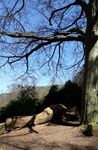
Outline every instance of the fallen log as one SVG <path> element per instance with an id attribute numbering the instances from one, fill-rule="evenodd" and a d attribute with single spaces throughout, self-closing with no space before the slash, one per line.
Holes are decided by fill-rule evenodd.
<path id="1" fill-rule="evenodd" d="M 79 114 L 77 110 L 77 107 L 73 107 L 68 109 L 62 104 L 55 104 L 57 105 L 52 105 L 44 109 L 41 113 L 31 116 L 14 116 L 10 118 L 7 118 L 5 123 L 0 124 L 0 130 L 1 128 L 3 132 L 6 131 L 8 132 L 12 130 L 17 128 L 21 129 L 26 127 L 30 129 L 29 130 L 30 132 L 34 132 L 36 133 L 38 132 L 34 130 L 33 127 L 37 125 L 45 123 L 51 121 L 51 122 L 66 125 L 66 124 L 69 125 L 78 125 L 82 122 L 81 121 L 79 117 Z"/>
<path id="2" fill-rule="evenodd" d="M 52 105 L 43 110 L 41 113 L 37 114 L 34 121 L 34 125 L 42 124 L 49 121 L 57 122 L 61 122 L 62 118 L 62 116 L 66 115 L 67 107 L 66 107 L 62 104 L 55 104 L 57 105 Z"/>
<path id="3" fill-rule="evenodd" d="M 49 107 L 48 107 L 45 109 L 40 113 L 36 115 L 34 121 L 34 125 L 37 125 L 45 123 L 49 121 L 53 118 L 53 110 Z"/>
<path id="4" fill-rule="evenodd" d="M 37 131 L 32 128 L 32 124 L 30 124 L 28 123 L 32 121 L 33 123 L 33 120 L 34 116 L 14 116 L 11 118 L 7 118 L 5 123 L 1 123 L 0 126 L 0 134 L 5 134 L 3 133 L 9 132 L 17 128 L 20 129 L 25 128 L 25 127 L 29 128 L 29 131 L 32 132 L 39 133 Z"/>
<path id="5" fill-rule="evenodd" d="M 14 116 L 11 118 L 7 118 L 5 124 L 5 130 L 8 131 L 9 131 L 16 128 L 21 128 L 29 122 L 32 118 L 32 116 Z"/>
<path id="6" fill-rule="evenodd" d="M 9 132 L 10 131 L 16 128 L 21 128 L 19 129 L 26 127 L 27 127 L 31 130 L 30 131 L 34 130 L 31 128 L 36 125 L 42 124 L 48 122 L 52 120 L 54 121 L 58 121 L 58 122 L 62 120 L 62 116 L 65 115 L 66 115 L 67 108 L 62 104 L 55 104 L 57 105 L 52 105 L 49 107 L 48 107 L 45 109 L 40 113 L 33 116 L 14 116 L 11 118 L 7 118 L 5 124 L 5 130 Z"/>

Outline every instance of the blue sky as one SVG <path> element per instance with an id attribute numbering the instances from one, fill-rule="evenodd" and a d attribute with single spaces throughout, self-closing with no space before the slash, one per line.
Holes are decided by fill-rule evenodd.
<path id="1" fill-rule="evenodd" d="M 17 67 L 11 70 L 11 69 L 8 68 L 10 67 L 6 67 L 6 69 L 2 68 L 4 69 L 0 70 L 0 93 L 3 93 L 10 92 L 10 89 L 11 85 L 16 84 L 28 84 L 33 85 L 34 83 L 33 77 L 31 74 L 32 78 L 28 78 L 24 76 L 24 77 L 17 80 L 17 78 L 21 72 L 22 70 L 22 66 L 19 68 L 17 68 Z M 45 74 L 44 72 L 45 68 L 46 67 L 42 68 L 43 69 L 39 71 L 41 72 L 38 71 L 34 74 L 33 74 L 35 78 L 35 85 L 38 86 L 45 86 L 49 85 L 54 84 L 54 81 L 52 79 L 52 74 L 50 77 L 50 74 Z M 70 69 L 72 70 L 67 70 L 63 73 L 65 73 L 65 77 L 64 75 L 63 77 L 59 79 L 60 78 L 57 78 L 55 83 L 58 84 L 64 84 L 67 80 L 72 79 L 73 75 L 73 74 L 77 73 L 74 70 L 74 68 Z M 72 58 L 74 58 L 72 54 L 71 56 L 69 52 L 68 55 L 68 57 L 66 59 L 68 65 L 70 65 L 74 59 Z M 70 51 L 70 46 L 69 49 Z M 37 81 L 36 79 L 37 77 Z"/>
<path id="2" fill-rule="evenodd" d="M 33 85 L 32 81 L 33 83 L 32 79 L 30 80 L 31 79 L 26 79 L 25 81 L 25 76 L 23 80 L 23 78 L 20 78 L 18 81 L 17 78 L 16 72 L 15 74 L 13 71 L 10 71 L 10 73 L 5 73 L 7 72 L 0 71 L 0 94 L 3 93 L 10 92 L 10 89 L 13 84 L 22 84 L 20 83 L 28 84 L 28 83 L 32 85 Z M 48 76 L 49 75 L 45 76 L 39 73 L 37 74 L 38 80 L 35 80 L 36 87 L 37 86 L 47 86 L 52 84 L 54 82 L 52 82 L 50 77 Z M 71 79 L 71 76 L 68 72 L 67 75 L 62 81 L 57 79 L 56 83 L 59 84 L 61 84 L 66 83 L 64 82 L 68 80 Z"/>
<path id="3" fill-rule="evenodd" d="M 10 75 L 3 73 L 0 74 L 0 80 L 1 78 L 0 83 L 0 93 L 3 93 L 10 92 L 10 88 L 12 84 L 20 84 L 21 82 L 22 81 L 18 81 L 14 80 L 17 78 L 13 77 L 11 76 L 13 75 L 9 74 Z M 49 85 L 49 79 L 47 78 L 45 78 L 41 76 L 41 79 L 38 83 L 39 86 L 42 86 Z"/>
<path id="4" fill-rule="evenodd" d="M 24 82 L 27 83 L 31 83 L 32 85 L 32 81 L 29 79 L 25 78 L 24 80 L 22 79 L 16 80 L 19 74 L 20 75 L 24 68 L 23 69 L 22 65 L 17 67 L 17 66 L 12 70 L 10 69 L 8 65 L 7 66 L 0 70 L 0 93 L 10 92 L 9 91 L 9 89 L 10 85 L 15 84 L 19 84 Z M 32 29 L 36 31 L 36 29 L 37 27 L 42 25 L 42 22 L 45 25 L 47 25 L 46 21 L 48 20 L 44 19 L 43 21 L 43 16 L 41 16 L 41 14 L 36 11 L 37 10 L 32 11 L 33 6 L 33 2 L 32 5 L 29 5 L 30 1 L 27 1 L 27 7 L 24 14 L 20 15 L 21 21 L 24 24 L 26 24 L 25 29 L 26 27 L 26 31 L 32 31 Z M 49 74 L 45 75 L 45 71 L 47 72 L 47 67 L 44 67 L 39 73 L 37 70 L 36 75 L 34 72 L 34 77 L 36 78 L 37 76 L 38 80 L 36 81 L 36 85 L 39 86 L 44 86 L 49 85 L 53 83 L 53 79 L 51 82 L 52 76 L 53 75 Z M 66 54 L 66 58 L 65 59 L 67 63 L 67 65 L 73 65 L 71 64 L 73 63 L 75 56 L 77 60 L 78 58 L 78 57 L 82 58 L 82 55 L 77 57 L 76 54 L 73 54 L 74 48 L 75 43 L 71 44 L 69 44 L 69 43 L 65 45 Z M 56 80 L 57 84 L 61 83 L 61 84 L 70 79 L 71 79 L 73 72 L 75 72 L 73 68 L 72 70 L 68 70 L 64 72 L 64 76 L 63 78 L 59 80 L 59 79 Z M 11 39 L 10 38 L 8 39 L 4 39 L 7 40 L 9 43 Z M 14 31 L 14 27 L 12 25 L 12 29 L 13 28 Z M 0 14 L 2 10 L 1 8 L 0 12 Z M 2 50 L 1 46 L 0 49 L 1 50 Z M 14 46 L 13 51 L 15 48 Z M 14 2 L 12 1 L 11 1 L 12 3 Z M 82 46 L 80 45 L 79 45 L 80 47 Z M 31 66 L 32 68 L 32 63 Z M 5 2 L 7 2 L 6 0 Z M 45 9 L 44 11 L 46 11 Z M 31 24 L 32 22 L 32 26 Z M 73 48 L 73 52 L 72 50 Z M 29 6 L 31 7 L 28 7 Z M 42 19 L 39 19 L 40 18 Z M 42 60 L 42 57 L 41 58 Z M 34 67 L 33 68 L 34 70 Z"/>
<path id="5" fill-rule="evenodd" d="M 8 87 L 12 82 L 10 77 L 6 76 L 6 75 L 2 77 L 0 74 L 1 81 L 0 79 L 0 93 L 4 93 L 8 91 Z"/>
<path id="6" fill-rule="evenodd" d="M 0 93 L 3 93 L 10 92 L 10 89 L 11 85 L 16 84 L 28 84 L 33 85 L 34 83 L 33 76 L 34 74 L 35 79 L 37 78 L 37 81 L 36 79 L 35 81 L 35 85 L 38 86 L 45 86 L 49 85 L 54 84 L 53 78 L 53 74 L 49 74 L 47 71 L 47 67 L 45 65 L 41 70 L 37 70 L 36 73 L 31 74 L 32 78 L 31 79 L 24 76 L 25 77 L 18 79 L 20 80 L 16 80 L 22 73 L 24 70 L 23 65 L 19 64 L 21 65 L 18 65 L 18 67 L 14 65 L 14 67 L 12 68 L 9 67 L 9 65 L 6 66 L 1 69 L 0 70 Z M 77 55 L 73 53 L 74 49 L 75 43 L 69 44 L 69 43 L 65 45 L 66 52 L 65 63 L 67 63 L 68 66 L 69 64 L 69 66 L 73 64 L 73 62 L 77 59 L 75 58 L 81 59 L 82 55 L 81 54 L 77 56 Z M 59 79 L 60 78 L 57 78 L 55 84 L 64 84 L 67 80 L 72 79 L 73 75 L 75 75 L 75 74 L 77 70 L 73 70 L 75 69 L 73 68 L 70 70 L 65 70 L 64 72 L 64 76 Z M 35 69 L 35 65 L 31 63 L 31 68 Z M 31 56 L 31 62 L 33 58 Z M 80 45 L 79 45 L 80 47 L 82 46 Z M 36 59 L 33 60 L 36 61 Z"/>

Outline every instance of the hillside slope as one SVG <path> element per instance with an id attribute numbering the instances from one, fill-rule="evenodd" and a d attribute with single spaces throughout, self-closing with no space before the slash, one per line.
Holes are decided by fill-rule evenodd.
<path id="1" fill-rule="evenodd" d="M 15 92 L 2 94 L 0 96 L 0 108 L 6 106 L 10 101 L 15 99 L 17 97 L 18 93 L 18 91 L 13 91 Z M 36 87 L 36 91 L 37 91 L 40 99 L 46 95 L 48 94 L 50 87 L 51 86 L 39 86 L 41 87 Z"/>

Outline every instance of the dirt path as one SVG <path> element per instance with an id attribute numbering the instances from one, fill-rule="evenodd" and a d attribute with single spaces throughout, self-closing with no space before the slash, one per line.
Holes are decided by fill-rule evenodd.
<path id="1" fill-rule="evenodd" d="M 46 124 L 42 125 L 39 125 L 33 128 L 33 129 L 38 132 L 29 133 L 27 129 L 16 130 L 6 134 L 0 135 L 0 150 L 98 150 L 98 133 L 95 134 L 91 137 L 86 137 L 81 134 L 78 127 L 63 126 L 61 125 Z"/>

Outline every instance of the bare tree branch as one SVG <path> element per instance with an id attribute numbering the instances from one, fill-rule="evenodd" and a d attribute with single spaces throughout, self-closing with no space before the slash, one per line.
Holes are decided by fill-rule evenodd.
<path id="1" fill-rule="evenodd" d="M 50 17 L 49 20 L 50 25 L 52 25 L 51 20 L 54 14 L 60 11 L 65 10 L 65 11 L 71 7 L 72 5 L 76 5 L 76 2 L 75 2 L 73 3 L 72 3 L 68 5 L 61 8 L 57 9 L 52 12 Z"/>
<path id="2" fill-rule="evenodd" d="M 64 41 L 79 41 L 83 42 L 83 40 L 82 36 L 68 36 L 66 35 L 73 34 L 75 33 L 76 35 L 76 31 L 70 30 L 68 31 L 70 32 L 60 32 L 56 35 L 62 35 L 60 36 L 56 36 L 52 35 L 46 36 L 37 36 L 31 33 L 14 33 L 0 32 L 0 35 L 6 36 L 5 35 L 10 37 L 17 38 L 30 38 L 38 40 L 47 41 L 53 42 Z M 82 34 L 82 31 L 81 32 Z"/>
<path id="3" fill-rule="evenodd" d="M 7 9 L 6 3 L 4 3 L 6 12 L 5 18 L 4 16 L 3 21 L 3 28 L 0 32 L 0 36 L 2 40 L 0 42 L 5 45 L 5 50 L 9 46 L 8 55 L 2 52 L 0 56 L 1 57 L 6 59 L 7 60 L 5 64 L 9 63 L 11 65 L 20 61 L 24 62 L 26 66 L 26 72 L 30 71 L 29 70 L 30 57 L 34 56 L 35 52 L 42 54 L 45 52 L 46 56 L 45 60 L 44 60 L 41 65 L 40 63 L 39 70 L 47 64 L 50 70 L 52 65 L 55 66 L 55 69 L 58 70 L 60 69 L 61 63 L 65 63 L 62 59 L 62 51 L 65 53 L 67 52 L 61 49 L 64 49 L 64 47 L 62 48 L 63 43 L 70 41 L 71 42 L 75 42 L 73 41 L 84 43 L 85 38 L 85 29 L 82 27 L 81 22 L 85 16 L 88 10 L 88 6 L 85 1 L 77 0 L 73 2 L 65 2 L 63 7 L 56 7 L 56 4 L 55 7 L 55 11 L 54 9 L 53 11 L 54 7 L 51 6 L 55 4 L 55 2 L 49 1 L 49 4 L 46 2 L 40 4 L 43 5 L 47 5 L 46 8 L 48 8 L 48 4 L 49 5 L 49 9 L 48 9 L 44 12 L 41 7 L 39 2 L 39 4 L 37 8 L 34 7 L 34 11 L 36 8 L 38 13 L 39 11 L 40 16 L 44 17 L 46 21 L 44 22 L 49 21 L 45 24 L 38 25 L 38 28 L 27 30 L 26 31 L 26 26 L 28 23 L 25 25 L 24 21 L 25 19 L 23 17 L 23 23 L 19 17 L 19 15 L 25 11 L 24 7 L 25 8 L 27 9 L 26 5 L 31 3 L 23 0 L 19 3 L 19 0 L 17 0 L 11 4 L 14 4 Z M 67 17 L 67 22 L 66 19 L 67 13 L 68 13 L 73 16 L 70 18 Z M 75 64 L 69 67 L 70 68 L 75 66 L 79 64 L 75 62 Z M 34 21 L 30 22 L 33 28 L 32 23 L 35 23 L 33 22 Z M 55 19 L 57 19 L 57 22 L 53 22 L 55 21 Z M 16 23 L 14 29 L 14 24 L 12 23 Z M 66 25 L 64 27 L 64 21 Z M 8 41 L 4 40 L 8 38 Z M 77 9 L 79 13 L 75 13 L 77 12 Z M 74 15 L 70 13 L 72 13 L 73 11 Z M 61 13 L 58 16 L 57 14 Z M 48 26 L 50 25 L 49 24 L 54 26 Z M 18 27 L 20 27 L 19 31 Z M 57 55 L 56 57 L 55 59 L 55 55 Z M 28 20 L 30 20 L 29 17 Z M 30 10 L 33 12 L 31 9 Z M 54 23 L 55 25 L 52 24 Z M 7 26 L 8 23 L 8 28 Z"/>
<path id="4" fill-rule="evenodd" d="M 22 0 L 22 4 L 20 8 L 14 13 L 14 15 L 20 12 L 23 8 L 25 4 L 25 0 Z"/>

